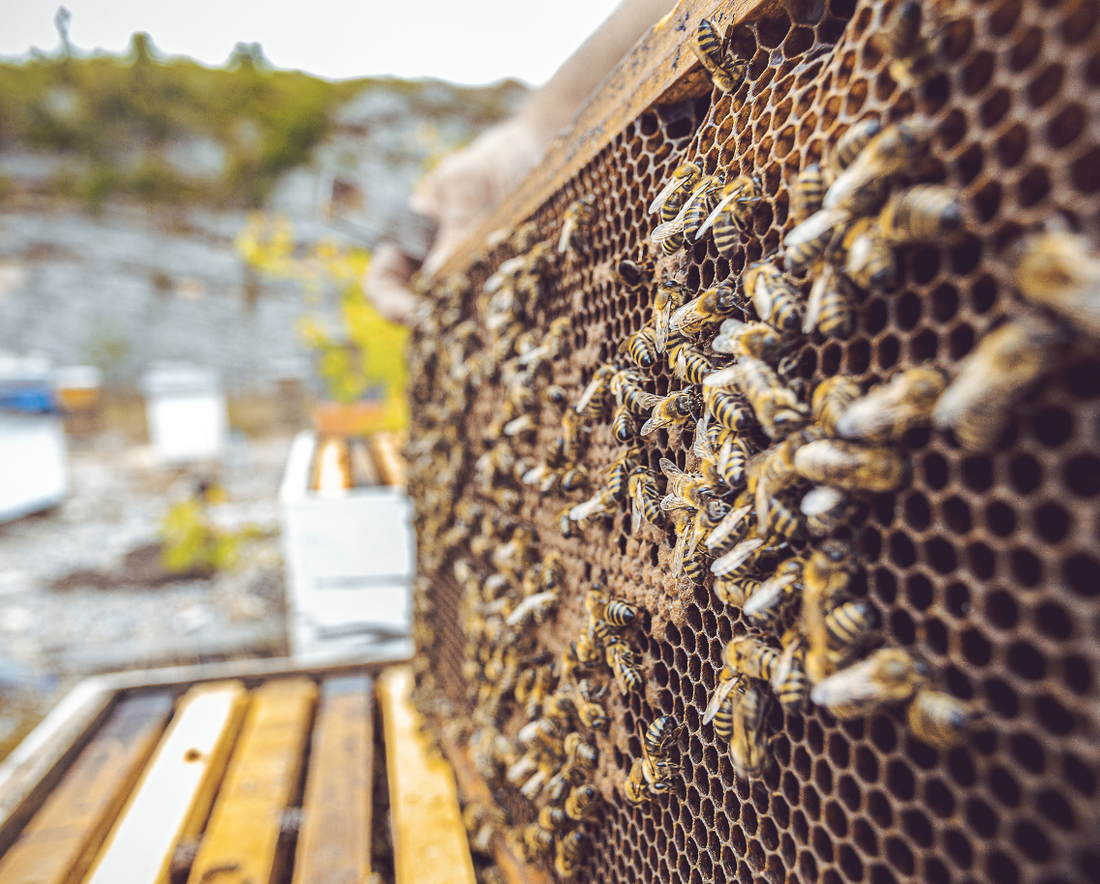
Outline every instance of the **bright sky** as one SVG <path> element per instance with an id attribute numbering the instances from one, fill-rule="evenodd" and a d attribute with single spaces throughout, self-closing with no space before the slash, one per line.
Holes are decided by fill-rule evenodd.
<path id="1" fill-rule="evenodd" d="M 618 0 L 327 0 L 62 0 L 72 15 L 69 30 L 71 45 L 84 52 L 100 49 L 119 54 L 127 47 L 132 32 L 146 31 L 163 55 L 186 55 L 209 65 L 223 65 L 237 42 L 259 42 L 273 65 L 336 79 L 370 75 L 392 75 L 411 78 L 430 76 L 468 84 L 482 84 L 513 75 L 534 85 L 544 82 L 557 67 L 610 12 Z M 61 0 L 0 0 L 0 57 L 25 56 L 32 47 L 52 53 L 60 45 L 53 19 Z"/>

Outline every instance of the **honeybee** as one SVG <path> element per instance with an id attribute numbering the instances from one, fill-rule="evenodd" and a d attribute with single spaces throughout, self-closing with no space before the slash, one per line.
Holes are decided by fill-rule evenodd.
<path id="1" fill-rule="evenodd" d="M 844 544 L 834 541 L 827 541 L 807 557 L 803 572 L 802 630 L 807 642 L 806 671 L 811 683 L 816 684 L 833 672 L 838 664 L 838 655 L 831 650 L 826 614 L 845 594 L 853 567 L 849 550 Z"/>
<path id="2" fill-rule="evenodd" d="M 889 73 L 903 90 L 908 90 L 918 86 L 919 80 L 931 69 L 932 59 L 922 32 L 923 14 L 922 4 L 917 0 L 907 0 L 894 6 L 880 27 L 873 32 L 872 39 L 889 59 Z"/>
<path id="3" fill-rule="evenodd" d="M 1006 323 L 983 337 L 973 351 L 959 364 L 957 377 L 939 398 L 933 411 L 933 423 L 940 430 L 952 430 L 961 447 L 974 451 L 983 451 L 993 447 L 1011 418 L 1011 408 L 1034 382 L 1055 364 L 1066 340 L 1064 333 L 1056 324 L 1039 315 L 1030 315 Z"/>
<path id="4" fill-rule="evenodd" d="M 522 600 L 508 616 L 505 621 L 506 625 L 513 628 L 525 626 L 528 622 L 536 624 L 543 622 L 557 604 L 558 596 L 556 592 L 548 591 L 536 593 Z"/>
<path id="5" fill-rule="evenodd" d="M 638 430 L 637 423 L 633 414 L 625 405 L 616 409 L 612 423 L 611 432 L 617 442 L 624 444 L 630 443 L 637 434 Z"/>
<path id="6" fill-rule="evenodd" d="M 740 306 L 735 288 L 727 281 L 707 290 L 677 309 L 670 319 L 670 331 L 676 332 L 684 336 L 696 335 L 708 324 L 715 322 L 727 315 Z"/>
<path id="7" fill-rule="evenodd" d="M 702 389 L 704 406 L 707 414 L 713 417 L 717 425 L 734 433 L 749 430 L 758 423 L 750 405 L 740 394 L 728 391 L 720 387 L 704 385 Z"/>
<path id="8" fill-rule="evenodd" d="M 762 428 L 772 438 L 790 433 L 803 425 L 806 417 L 796 395 L 781 382 L 772 367 L 761 360 L 743 356 L 735 365 L 712 373 L 703 380 L 704 387 L 723 387 L 734 382 L 746 396 Z"/>
<path id="9" fill-rule="evenodd" d="M 749 517 L 753 511 L 753 504 L 749 502 L 730 510 L 723 518 L 710 532 L 704 540 L 705 545 L 713 553 L 721 555 L 727 552 L 742 539 L 750 526 Z"/>
<path id="10" fill-rule="evenodd" d="M 632 649 L 618 636 L 613 636 L 605 648 L 605 659 L 613 674 L 621 692 L 625 694 L 641 689 L 643 685 L 643 679 L 640 667 L 640 660 L 636 652 Z"/>
<path id="11" fill-rule="evenodd" d="M 682 343 L 669 350 L 669 365 L 676 377 L 689 384 L 700 384 L 703 377 L 712 371 L 713 366 L 707 358 L 695 348 L 688 344 Z"/>
<path id="12" fill-rule="evenodd" d="M 770 681 L 781 653 L 752 636 L 737 636 L 727 643 L 725 650 L 726 665 L 734 672 L 749 677 Z"/>
<path id="13" fill-rule="evenodd" d="M 849 600 L 838 605 L 825 616 L 824 620 L 829 648 L 834 652 L 833 659 L 839 661 L 849 656 L 869 633 L 872 627 L 873 610 L 868 603 L 862 600 Z"/>
<path id="14" fill-rule="evenodd" d="M 677 426 L 689 422 L 696 414 L 695 394 L 691 391 L 685 390 L 673 392 L 658 400 L 653 407 L 652 415 L 641 428 L 640 435 L 646 436 L 659 429 L 671 426 Z"/>
<path id="15" fill-rule="evenodd" d="M 544 590 L 557 590 L 563 585 L 565 576 L 565 567 L 564 560 L 560 553 L 553 551 L 544 556 L 542 563 L 542 569 L 540 577 L 540 587 Z"/>
<path id="16" fill-rule="evenodd" d="M 584 414 L 593 419 L 598 419 L 604 408 L 606 394 L 608 391 L 611 380 L 615 375 L 615 370 L 613 366 L 605 364 L 598 367 L 574 407 L 575 413 Z"/>
<path id="17" fill-rule="evenodd" d="M 647 392 L 641 387 L 642 379 L 635 371 L 624 369 L 613 376 L 610 383 L 611 392 L 619 406 L 627 408 L 636 415 L 647 414 L 661 401 L 661 397 Z"/>
<path id="18" fill-rule="evenodd" d="M 666 521 L 665 513 L 660 509 L 656 482 L 650 471 L 643 466 L 638 466 L 634 470 L 628 480 L 628 490 L 632 505 L 632 533 L 637 533 L 640 528 L 643 519 L 659 528 L 663 527 Z"/>
<path id="19" fill-rule="evenodd" d="M 666 275 L 663 279 L 654 296 L 653 307 L 654 347 L 659 354 L 664 352 L 668 339 L 671 317 L 675 311 L 683 305 L 688 299 L 690 292 L 683 284 Z"/>
<path id="20" fill-rule="evenodd" d="M 884 129 L 870 139 L 856 158 L 835 179 L 825 194 L 822 208 L 843 210 L 854 215 L 873 211 L 881 201 L 889 177 L 900 171 L 914 168 L 923 155 L 935 130 L 934 123 L 923 117 L 908 117 Z"/>
<path id="21" fill-rule="evenodd" d="M 704 536 L 719 524 L 729 511 L 729 504 L 719 499 L 709 499 L 702 502 L 691 516 L 691 508 L 677 510 L 676 525 L 676 540 L 670 565 L 672 576 L 678 576 L 683 569 L 684 562 L 694 554 Z M 662 509 L 669 509 L 667 496 L 662 502 Z"/>
<path id="22" fill-rule="evenodd" d="M 759 587 L 761 581 L 737 575 L 716 578 L 713 586 L 716 597 L 725 605 L 730 605 L 740 608 L 748 597 L 752 595 Z"/>
<path id="23" fill-rule="evenodd" d="M 655 345 L 655 330 L 649 326 L 645 326 L 630 337 L 624 340 L 620 347 L 620 351 L 626 354 L 640 368 L 651 368 L 657 360 L 657 351 Z"/>
<path id="24" fill-rule="evenodd" d="M 811 701 L 827 708 L 837 719 L 846 720 L 865 717 L 885 705 L 905 702 L 928 683 L 927 667 L 901 648 L 881 648 L 863 660 L 833 674 L 816 684 L 811 691 Z"/>
<path id="25" fill-rule="evenodd" d="M 831 263 L 822 261 L 819 265 L 810 293 L 802 326 L 802 333 L 809 334 L 816 329 L 826 337 L 845 339 L 852 333 L 853 323 L 852 295 L 846 278 L 838 273 Z"/>
<path id="26" fill-rule="evenodd" d="M 591 498 L 567 510 L 565 515 L 568 520 L 574 523 L 578 523 L 582 528 L 592 524 L 600 517 L 613 514 L 615 507 L 615 499 L 609 490 L 605 489 L 598 492 Z"/>
<path id="27" fill-rule="evenodd" d="M 730 432 L 718 452 L 716 464 L 718 474 L 724 484 L 734 490 L 742 488 L 747 480 L 747 467 L 749 460 L 749 453 L 746 443 Z"/>
<path id="28" fill-rule="evenodd" d="M 608 489 L 614 499 L 620 503 L 626 503 L 628 491 L 628 477 L 639 462 L 639 449 L 631 447 L 623 450 L 619 456 L 613 461 L 609 470 L 608 481 Z"/>
<path id="29" fill-rule="evenodd" d="M 637 807 L 649 801 L 654 797 L 645 781 L 643 771 L 643 761 L 640 757 L 633 761 L 630 772 L 621 785 L 621 790 L 625 799 L 629 805 Z"/>
<path id="30" fill-rule="evenodd" d="M 583 726 L 593 730 L 601 730 L 607 727 L 609 720 L 605 709 L 598 701 L 606 689 L 606 684 L 597 691 L 589 681 L 586 679 L 579 682 L 576 687 L 576 693 L 573 700 L 577 716 Z"/>
<path id="31" fill-rule="evenodd" d="M 775 496 L 798 480 L 798 475 L 794 468 L 794 454 L 803 442 L 802 434 L 792 434 L 752 460 L 749 466 L 748 486 L 755 499 L 757 520 L 764 523 L 768 521 Z"/>
<path id="32" fill-rule="evenodd" d="M 665 760 L 669 743 L 681 730 L 672 715 L 665 715 L 658 718 L 646 729 L 641 738 L 642 752 L 652 761 L 660 761 Z"/>
<path id="33" fill-rule="evenodd" d="M 801 222 L 821 209 L 822 202 L 827 186 L 825 174 L 818 164 L 811 164 L 799 172 L 791 189 L 789 217 L 797 224 Z"/>
<path id="34" fill-rule="evenodd" d="M 949 243 L 957 239 L 962 232 L 963 217 L 956 190 L 944 185 L 917 185 L 894 194 L 879 213 L 878 228 L 882 236 L 888 241 L 895 244 L 905 244 L 917 242 L 942 242 Z"/>
<path id="35" fill-rule="evenodd" d="M 754 208 L 762 198 L 763 193 L 759 180 L 748 176 L 739 176 L 720 190 L 715 208 L 699 228 L 695 236 L 696 242 L 713 226 L 715 244 L 720 254 L 728 258 L 739 244 L 741 234 L 748 232 L 752 224 Z"/>
<path id="36" fill-rule="evenodd" d="M 694 188 L 701 174 L 699 166 L 694 163 L 685 163 L 676 168 L 670 178 L 649 206 L 647 210 L 649 214 L 657 214 L 671 201 L 676 207 L 674 214 L 679 211 L 679 207 Z"/>
<path id="37" fill-rule="evenodd" d="M 783 647 L 772 671 L 770 683 L 780 703 L 787 711 L 799 711 L 809 694 L 809 683 L 805 670 L 805 642 L 797 630 L 791 629 L 783 638 Z"/>
<path id="38" fill-rule="evenodd" d="M 849 504 L 849 497 L 841 490 L 825 486 L 814 486 L 803 498 L 800 505 L 808 532 L 816 536 L 825 536 L 834 530 L 842 523 Z"/>
<path id="39" fill-rule="evenodd" d="M 798 449 L 794 457 L 794 466 L 799 475 L 816 483 L 829 485 L 846 490 L 879 492 L 893 490 L 902 486 L 909 481 L 911 470 L 908 462 L 902 453 L 895 448 L 886 446 L 864 447 L 855 443 L 834 439 L 823 439 L 809 442 Z"/>
<path id="40" fill-rule="evenodd" d="M 915 736 L 936 749 L 950 749 L 962 743 L 968 730 L 979 716 L 978 708 L 948 694 L 926 688 L 920 688 L 911 702 L 907 712 L 907 721 Z"/>
<path id="41" fill-rule="evenodd" d="M 1047 230 L 1027 238 L 1016 248 L 1014 256 L 1014 280 L 1021 295 L 1028 300 L 1041 304 L 1059 313 L 1093 336 L 1100 336 L 1100 306 L 1095 295 L 1100 286 L 1100 259 L 1086 238 L 1051 224 Z"/>
<path id="42" fill-rule="evenodd" d="M 573 788 L 565 802 L 564 809 L 567 816 L 573 820 L 580 821 L 591 815 L 596 809 L 600 795 L 597 789 L 592 784 L 583 784 Z"/>
<path id="43" fill-rule="evenodd" d="M 849 166 L 861 154 L 873 137 L 881 132 L 882 126 L 879 120 L 875 118 L 869 118 L 850 126 L 837 141 L 828 165 L 829 179 L 834 179 Z"/>
<path id="44" fill-rule="evenodd" d="M 630 289 L 640 288 L 647 281 L 652 271 L 652 265 L 646 266 L 625 258 L 617 264 L 615 270 L 617 280 Z"/>
<path id="45" fill-rule="evenodd" d="M 929 422 L 937 401 L 946 388 L 946 379 L 940 370 L 928 366 L 920 366 L 896 373 L 889 382 L 871 391 L 848 406 L 835 422 L 835 434 L 846 439 L 879 443 L 897 440 L 909 429 Z"/>
<path id="46" fill-rule="evenodd" d="M 595 620 L 603 621 L 618 628 L 624 628 L 629 626 L 637 619 L 638 609 L 634 606 L 620 599 L 604 597 L 598 590 L 592 589 L 586 595 L 586 607 L 588 611 Z"/>
<path id="47" fill-rule="evenodd" d="M 588 446 L 591 429 L 586 425 L 584 414 L 568 408 L 562 416 L 561 423 L 563 432 L 565 460 L 570 463 L 575 463 L 581 460 Z"/>
<path id="48" fill-rule="evenodd" d="M 564 492 L 570 494 L 577 492 L 584 492 L 590 488 L 590 482 L 588 472 L 584 465 L 573 467 L 564 473 L 561 478 L 561 487 Z"/>
<path id="49" fill-rule="evenodd" d="M 557 247 L 558 253 L 565 253 L 567 249 L 577 253 L 588 252 L 588 240 L 590 229 L 596 217 L 593 201 L 590 196 L 585 196 L 569 205 L 563 216 L 563 225 Z"/>
<path id="50" fill-rule="evenodd" d="M 580 733 L 572 732 L 565 737 L 564 746 L 566 758 L 566 766 L 570 772 L 568 776 L 572 777 L 589 773 L 594 770 L 598 757 L 597 750 L 590 744 L 586 742 Z"/>
<path id="51" fill-rule="evenodd" d="M 663 510 L 686 508 L 696 509 L 704 504 L 707 491 L 701 473 L 686 473 L 673 462 L 666 458 L 660 458 L 659 466 L 666 479 L 666 496 L 660 505 Z"/>
<path id="52" fill-rule="evenodd" d="M 781 600 L 790 598 L 802 585 L 803 561 L 797 557 L 785 561 L 778 566 L 773 574 L 761 583 L 745 601 L 741 609 L 745 616 L 756 622 L 769 622 L 777 616 Z"/>
<path id="53" fill-rule="evenodd" d="M 733 693 L 744 678 L 726 665 L 719 673 L 714 693 L 710 697 L 702 719 L 704 725 L 713 721 L 715 734 L 719 739 L 728 743 L 732 739 L 733 733 L 734 700 Z"/>
<path id="54" fill-rule="evenodd" d="M 525 856 L 529 859 L 534 859 L 540 856 L 549 856 L 555 846 L 554 832 L 536 822 L 523 827 L 523 841 Z"/>
<path id="55" fill-rule="evenodd" d="M 758 534 L 754 534 L 742 540 L 728 552 L 715 559 L 711 566 L 711 572 L 718 578 L 732 577 L 742 574 L 752 566 L 756 558 L 766 548 L 766 539 Z"/>
<path id="56" fill-rule="evenodd" d="M 560 317 L 552 321 L 542 344 L 526 351 L 517 358 L 517 363 L 522 366 L 527 366 L 531 374 L 536 372 L 551 361 L 568 356 L 569 352 L 569 334 L 571 330 L 571 319 L 567 317 Z"/>
<path id="57" fill-rule="evenodd" d="M 766 695 L 754 684 L 742 678 L 730 696 L 732 702 L 732 733 L 729 745 L 731 763 L 737 773 L 746 778 L 758 777 L 762 774 L 767 761 L 766 749 L 768 743 L 762 738 L 768 702 Z"/>
<path id="58" fill-rule="evenodd" d="M 576 875 L 588 837 L 581 828 L 576 828 L 559 838 L 557 842 L 554 866 L 555 870 L 563 879 L 570 880 Z"/>
<path id="59" fill-rule="evenodd" d="M 843 272 L 849 280 L 864 289 L 889 289 L 896 285 L 898 277 L 898 266 L 893 248 L 883 236 L 874 218 L 866 217 L 853 222 L 844 232 L 837 254 L 844 257 Z"/>
<path id="60" fill-rule="evenodd" d="M 746 293 L 751 299 L 759 317 L 766 322 L 782 330 L 793 332 L 800 327 L 802 310 L 797 291 L 793 288 L 776 265 L 770 262 L 758 261 L 748 266 L 743 273 L 743 285 Z"/>
<path id="61" fill-rule="evenodd" d="M 739 356 L 751 356 L 773 364 L 777 363 L 781 353 L 785 346 L 784 340 L 771 325 L 763 322 L 753 322 L 745 323 L 735 319 L 725 319 L 722 324 L 719 333 L 714 339 L 711 346 L 714 352 Z"/>
<path id="62" fill-rule="evenodd" d="M 714 194 L 722 185 L 721 179 L 716 176 L 705 176 L 698 179 L 676 215 L 670 220 L 664 220 L 651 232 L 650 241 L 656 244 L 663 244 L 675 241 L 682 246 L 694 241 L 694 235 L 702 224 L 713 207 Z"/>
<path id="63" fill-rule="evenodd" d="M 538 423 L 528 414 L 523 414 L 506 422 L 502 428 L 503 435 L 510 437 L 524 437 L 532 440 L 538 429 Z"/>
<path id="64" fill-rule="evenodd" d="M 709 575 L 710 561 L 702 549 L 697 548 L 694 554 L 685 558 L 683 565 L 684 574 L 694 583 L 698 585 L 704 584 Z"/>
<path id="65" fill-rule="evenodd" d="M 784 237 L 783 265 L 786 271 L 796 276 L 802 277 L 823 258 L 830 246 L 838 236 L 842 238 L 849 225 L 849 216 L 845 211 L 821 209 L 813 214 L 790 230 Z"/>
<path id="66" fill-rule="evenodd" d="M 734 92 L 747 75 L 748 63 L 745 59 L 731 58 L 724 45 L 724 41 L 710 21 L 704 18 L 700 22 L 689 45 L 690 49 L 700 61 L 708 72 L 714 85 L 722 92 Z"/>
<path id="67" fill-rule="evenodd" d="M 846 410 L 858 401 L 861 393 L 859 385 L 849 378 L 839 375 L 823 380 L 815 387 L 811 401 L 812 414 L 817 428 L 827 436 L 837 436 L 837 423 Z"/>

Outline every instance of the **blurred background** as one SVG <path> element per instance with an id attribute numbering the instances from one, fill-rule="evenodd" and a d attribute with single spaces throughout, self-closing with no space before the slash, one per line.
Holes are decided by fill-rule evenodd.
<path id="1" fill-rule="evenodd" d="M 412 566 L 399 460 L 404 422 L 403 328 L 384 321 L 364 299 L 359 282 L 378 238 L 401 225 L 409 192 L 440 158 L 509 116 L 611 10 L 611 0 L 530 5 L 501 2 L 419 4 L 234 2 L 149 3 L 94 0 L 57 5 L 31 0 L 5 8 L 0 36 L 0 758 L 79 677 L 98 672 L 260 656 L 345 656 L 402 642 L 408 630 L 407 590 Z M 342 543 L 339 533 L 381 544 Z"/>

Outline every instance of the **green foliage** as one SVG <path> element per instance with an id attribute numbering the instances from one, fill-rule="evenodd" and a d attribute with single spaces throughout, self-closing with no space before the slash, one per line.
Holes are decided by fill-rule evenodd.
<path id="1" fill-rule="evenodd" d="M 240 547 L 243 537 L 241 533 L 221 531 L 212 525 L 205 507 L 201 501 L 195 498 L 189 498 L 172 506 L 162 520 L 159 531 L 162 542 L 161 563 L 167 570 L 177 573 L 199 572 L 209 573 L 234 567 L 239 560 Z"/>

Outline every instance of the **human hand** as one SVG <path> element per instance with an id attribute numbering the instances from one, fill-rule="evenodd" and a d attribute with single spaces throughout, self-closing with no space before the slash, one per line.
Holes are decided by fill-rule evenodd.
<path id="1" fill-rule="evenodd" d="M 471 222 L 501 199 L 521 176 L 532 168 L 544 143 L 542 135 L 521 118 L 514 118 L 487 131 L 465 148 L 442 159 L 412 196 L 410 203 L 412 210 L 434 220 L 438 225 L 437 235 L 421 269 L 429 276 L 441 267 L 466 239 Z M 405 321 L 417 301 L 408 288 L 408 281 L 418 268 L 418 262 L 404 254 L 396 244 L 382 244 L 375 252 L 363 282 L 366 293 L 383 315 L 394 321 Z"/>

